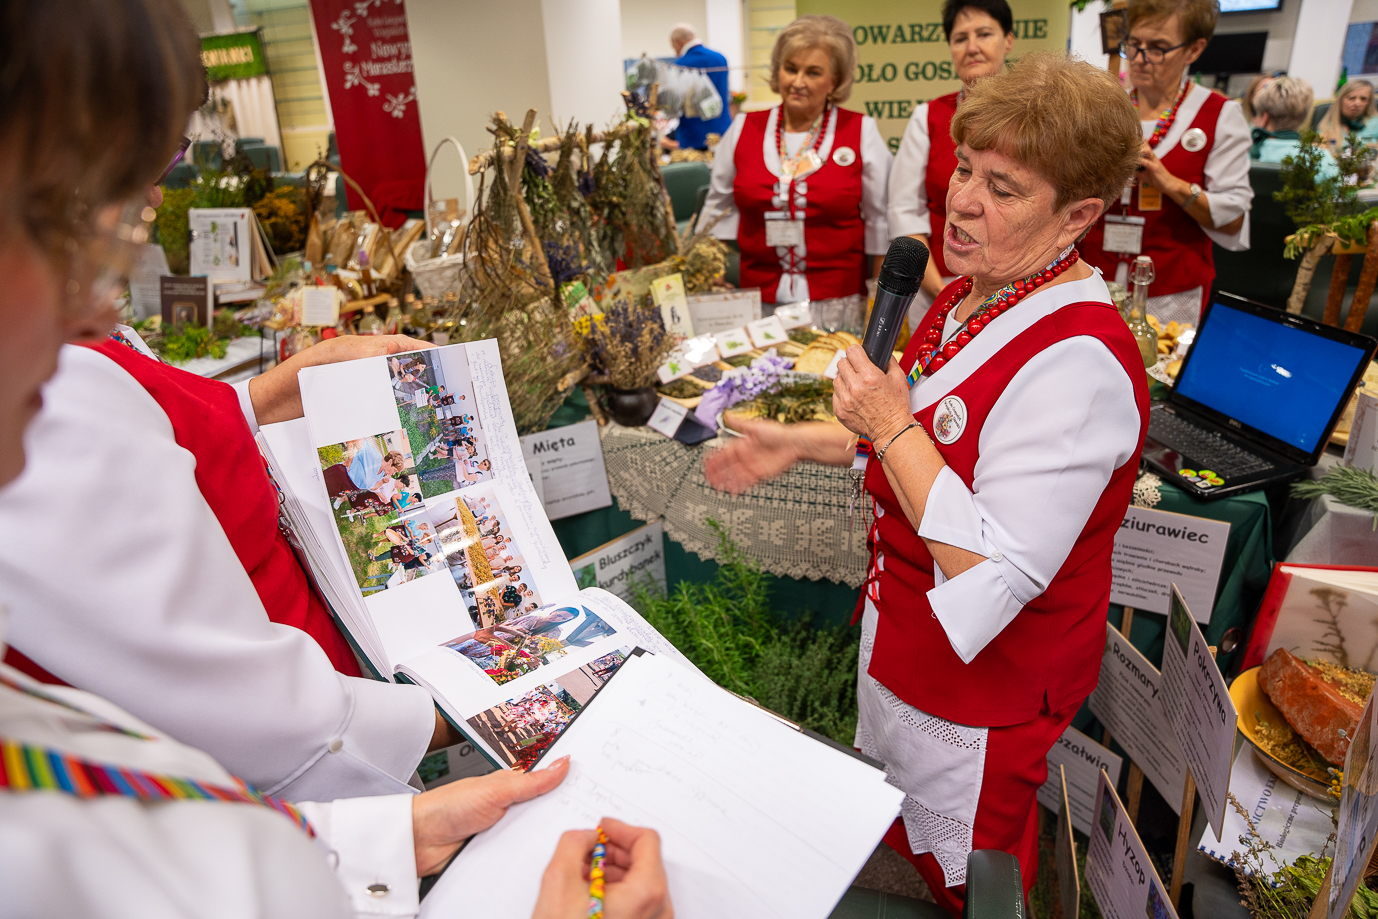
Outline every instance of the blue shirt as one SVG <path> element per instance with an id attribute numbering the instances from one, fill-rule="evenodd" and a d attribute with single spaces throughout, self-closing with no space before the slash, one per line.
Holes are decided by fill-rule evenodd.
<path id="1" fill-rule="evenodd" d="M 383 458 L 374 443 L 368 442 L 363 445 L 352 460 L 348 468 L 348 476 L 357 488 L 365 490 L 371 489 L 379 480 L 382 474 L 381 466 Z"/>
<path id="2" fill-rule="evenodd" d="M 1294 155 L 1300 150 L 1301 144 L 1299 139 L 1291 138 L 1267 137 L 1259 144 L 1257 158 L 1251 153 L 1250 158 L 1255 161 L 1273 163 L 1280 163 L 1284 157 Z M 1317 172 L 1317 179 L 1326 179 L 1338 175 L 1338 168 L 1334 158 L 1330 152 L 1321 147 L 1322 157 Z"/>
<path id="3" fill-rule="evenodd" d="M 729 108 L 730 95 L 728 87 L 727 62 L 723 55 L 698 44 L 687 49 L 674 63 L 682 67 L 709 70 L 707 74 L 722 99 L 723 107 L 719 117 L 712 119 L 706 119 L 682 117 L 674 136 L 682 149 L 707 149 L 706 137 L 710 133 L 725 134 L 731 123 Z"/>

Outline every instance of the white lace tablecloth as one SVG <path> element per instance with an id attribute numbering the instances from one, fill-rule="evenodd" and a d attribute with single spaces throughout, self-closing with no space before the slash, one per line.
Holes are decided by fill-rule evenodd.
<path id="1" fill-rule="evenodd" d="M 724 525 L 740 549 L 773 575 L 801 579 L 827 579 L 858 588 L 864 580 L 867 557 L 864 537 L 871 523 L 870 500 L 859 502 L 849 549 L 847 517 L 849 470 L 802 462 L 774 481 L 756 486 L 741 497 L 712 490 L 703 476 L 703 463 L 708 450 L 717 448 L 718 438 L 691 448 L 647 428 L 627 428 L 608 423 L 600 432 L 610 490 L 621 508 L 642 521 L 662 517 L 668 536 L 702 558 L 722 562 L 718 536 L 708 523 L 711 518 Z"/>

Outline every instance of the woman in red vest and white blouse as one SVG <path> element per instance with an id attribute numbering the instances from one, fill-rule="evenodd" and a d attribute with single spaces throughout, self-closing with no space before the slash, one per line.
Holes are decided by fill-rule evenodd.
<path id="1" fill-rule="evenodd" d="M 1247 159 L 1253 136 L 1239 104 L 1190 81 L 1186 70 L 1206 49 L 1220 12 L 1217 0 L 1130 0 L 1127 10 L 1129 33 L 1119 52 L 1128 62 L 1132 101 L 1138 111 L 1143 139 L 1140 171 L 1081 244 L 1087 260 L 1107 277 L 1127 286 L 1129 265 L 1139 253 L 1152 256 L 1156 276 L 1149 287 L 1148 311 L 1162 321 L 1197 322 L 1214 278 L 1213 243 L 1233 252 L 1249 249 L 1249 210 L 1253 196 Z"/>
<path id="2" fill-rule="evenodd" d="M 911 235 L 929 246 L 931 255 L 919 294 L 911 308 L 911 325 L 916 322 L 951 277 L 943 260 L 942 247 L 929 244 L 934 235 L 941 241 L 946 217 L 945 202 L 947 186 L 957 163 L 950 128 L 952 117 L 965 89 L 917 105 L 907 125 L 890 175 L 888 221 L 893 236 Z M 956 77 L 967 87 L 981 77 L 1001 72 L 1014 45 L 1013 18 L 1007 0 L 945 0 L 942 21 Z"/>
<path id="3" fill-rule="evenodd" d="M 847 24 L 832 16 L 803 16 L 779 33 L 772 53 L 770 87 L 782 96 L 781 104 L 770 109 L 738 115 L 716 149 L 710 190 L 700 220 L 723 214 L 713 230 L 715 237 L 738 242 L 741 260 L 740 287 L 760 287 L 763 302 L 774 304 L 866 294 L 865 279 L 874 275 L 891 239 L 886 222 L 886 189 L 892 157 L 872 117 L 839 107 L 849 96 L 856 64 L 856 45 Z"/>
<path id="4" fill-rule="evenodd" d="M 1103 70 L 1059 55 L 1037 54 L 972 85 L 951 122 L 958 164 L 946 192 L 945 261 L 957 275 L 919 324 L 902 360 L 881 371 L 855 346 L 840 360 L 833 405 L 842 424 L 733 423 L 745 435 L 710 456 L 704 470 L 714 486 L 740 492 L 802 460 L 862 469 L 876 519 L 869 533 L 871 563 L 858 611 L 862 619 L 857 747 L 884 763 L 891 780 L 906 792 L 902 815 L 885 840 L 918 866 L 941 905 L 961 913 L 967 857 L 973 849 L 994 848 L 1018 855 L 1026 888 L 1035 880 L 1038 859 L 1036 793 L 1047 777 L 1046 755 L 1097 683 L 1105 635 L 1113 540 L 1131 496 L 1147 419 L 1147 388 L 1138 349 L 1099 275 L 1077 256 L 1077 241 L 1117 196 L 1138 165 L 1140 140 L 1136 117 L 1117 81 Z"/>

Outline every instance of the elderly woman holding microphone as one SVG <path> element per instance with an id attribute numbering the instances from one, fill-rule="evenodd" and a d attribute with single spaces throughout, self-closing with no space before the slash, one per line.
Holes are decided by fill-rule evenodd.
<path id="1" fill-rule="evenodd" d="M 957 275 L 919 324 L 902 360 L 881 371 L 855 346 L 840 360 L 833 405 L 843 425 L 747 422 L 740 438 L 710 456 L 705 471 L 713 485 L 738 493 L 802 460 L 853 466 L 857 434 L 875 445 L 863 468 L 875 520 L 868 537 L 871 559 L 861 604 L 858 747 L 881 761 L 908 798 L 886 841 L 916 864 L 942 905 L 960 913 L 967 855 L 974 848 L 1000 848 L 1020 857 L 1025 885 L 1032 885 L 1037 867 L 1036 791 L 1046 778 L 1046 754 L 1097 682 L 1110 586 L 1112 540 L 1131 497 L 1147 416 L 1147 392 L 1139 354 L 1098 273 L 1078 258 L 1077 242 L 1116 198 L 1138 165 L 1141 140 L 1134 111 L 1112 75 L 1058 55 L 1028 55 L 1008 71 L 973 84 L 952 120 L 957 166 L 946 192 L 945 261 Z"/>
<path id="2" fill-rule="evenodd" d="M 873 118 L 839 107 L 849 96 L 856 66 L 856 45 L 847 24 L 832 16 L 803 16 L 781 31 L 772 50 L 770 88 L 781 95 L 782 103 L 768 110 L 738 115 L 716 149 L 710 189 L 703 211 L 704 220 L 723 213 L 712 233 L 719 238 L 739 243 L 742 288 L 760 287 L 763 302 L 774 304 L 866 294 L 866 284 L 890 240 L 886 216 L 886 190 L 892 158 Z"/>

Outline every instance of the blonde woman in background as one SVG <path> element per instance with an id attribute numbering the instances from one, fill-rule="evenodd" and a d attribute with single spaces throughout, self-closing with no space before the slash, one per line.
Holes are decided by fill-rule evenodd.
<path id="1" fill-rule="evenodd" d="M 1284 76 L 1269 81 L 1256 95 L 1254 101 L 1255 114 L 1252 120 L 1254 142 L 1250 149 L 1250 160 L 1280 164 L 1284 158 L 1295 154 L 1301 147 L 1299 129 L 1312 109 L 1314 97 L 1310 84 L 1304 79 Z M 1318 171 L 1318 177 L 1325 178 L 1336 175 L 1338 171 L 1336 163 L 1330 152 L 1322 151 L 1322 159 Z"/>
<path id="2" fill-rule="evenodd" d="M 1362 143 L 1378 145 L 1378 111 L 1375 107 L 1374 90 L 1371 84 L 1363 80 L 1350 80 L 1339 90 L 1333 103 L 1317 125 L 1322 141 L 1331 152 L 1336 152 L 1350 132 L 1357 132 Z"/>
<path id="3" fill-rule="evenodd" d="M 710 190 L 703 211 L 704 220 L 723 212 L 713 231 L 715 237 L 738 242 L 741 258 L 740 287 L 760 287 L 763 302 L 775 304 L 866 294 L 866 278 L 875 275 L 890 239 L 886 214 L 888 181 L 892 158 L 873 118 L 839 106 L 849 97 L 856 67 L 856 46 L 848 25 L 833 16 L 803 16 L 781 31 L 772 50 L 770 88 L 781 95 L 781 103 L 771 109 L 738 115 L 716 149 Z"/>

